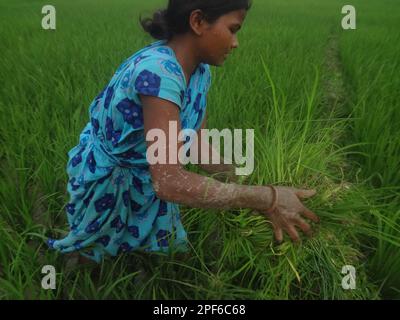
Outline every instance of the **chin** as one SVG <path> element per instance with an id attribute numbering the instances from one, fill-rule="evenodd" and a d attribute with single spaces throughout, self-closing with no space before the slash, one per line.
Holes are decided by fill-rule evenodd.
<path id="1" fill-rule="evenodd" d="M 222 59 L 216 62 L 215 61 L 211 63 L 209 63 L 210 65 L 218 67 L 223 65 L 225 62 L 225 61 L 226 60 Z"/>
<path id="2" fill-rule="evenodd" d="M 211 66 L 217 66 L 215 67 L 222 66 L 224 64 L 225 60 L 224 58 L 217 60 L 215 58 L 213 59 L 207 59 L 209 60 L 205 62 L 205 63 Z"/>

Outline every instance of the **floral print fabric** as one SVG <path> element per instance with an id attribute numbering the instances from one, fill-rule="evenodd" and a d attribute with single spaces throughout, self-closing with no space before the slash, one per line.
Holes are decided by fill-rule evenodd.
<path id="1" fill-rule="evenodd" d="M 199 129 L 204 117 L 206 105 L 206 96 L 211 84 L 211 75 L 209 65 L 200 63 L 192 75 L 188 86 L 182 69 L 171 47 L 167 47 L 165 39 L 153 43 L 137 52 L 122 63 L 108 84 L 92 102 L 89 107 L 89 120 L 79 136 L 79 143 L 68 152 L 68 161 L 66 169 L 69 177 L 67 188 L 70 199 L 65 209 L 70 230 L 63 239 L 48 239 L 49 247 L 63 253 L 79 250 L 81 254 L 99 263 L 106 253 L 113 256 L 134 250 L 166 252 L 173 247 L 183 251 L 188 251 L 187 234 L 182 224 L 178 205 L 158 199 L 153 188 L 146 155 L 146 146 L 143 123 L 143 111 L 139 94 L 159 97 L 175 103 L 179 109 L 182 128 Z"/>

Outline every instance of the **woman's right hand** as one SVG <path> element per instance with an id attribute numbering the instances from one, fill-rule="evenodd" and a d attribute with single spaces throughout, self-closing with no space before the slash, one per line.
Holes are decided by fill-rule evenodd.
<path id="1" fill-rule="evenodd" d="M 270 212 L 268 209 L 259 211 L 265 215 L 271 222 L 273 226 L 275 238 L 279 243 L 283 241 L 283 230 L 287 233 L 294 242 L 300 241 L 299 235 L 295 227 L 299 227 L 307 236 L 311 236 L 312 234 L 311 226 L 301 217 L 303 216 L 315 222 L 319 222 L 320 219 L 310 210 L 304 206 L 300 200 L 309 198 L 315 195 L 317 191 L 313 190 L 299 189 L 291 187 L 280 186 L 274 186 L 277 191 L 277 197 L 278 197 L 275 209 Z M 272 189 L 268 185 L 267 188 Z"/>

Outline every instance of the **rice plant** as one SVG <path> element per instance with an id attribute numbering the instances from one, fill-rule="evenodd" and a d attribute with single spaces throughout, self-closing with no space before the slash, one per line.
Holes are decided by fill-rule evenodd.
<path id="1" fill-rule="evenodd" d="M 271 224 L 262 216 L 250 210 L 221 211 L 182 207 L 182 220 L 189 236 L 192 251 L 187 255 L 134 253 L 106 259 L 97 267 L 75 265 L 70 258 L 48 250 L 44 240 L 49 236 L 61 236 L 67 229 L 65 206 L 68 201 L 66 167 L 67 153 L 78 141 L 78 135 L 88 120 L 88 104 L 105 85 L 123 60 L 152 41 L 140 30 L 138 22 L 139 13 L 149 13 L 167 2 L 163 1 L 102 0 L 52 1 L 57 10 L 57 31 L 46 31 L 41 28 L 42 2 L 2 0 L 0 4 L 0 77 L 1 139 L 0 169 L 0 299 L 366 299 L 399 298 L 400 286 L 400 202 L 399 193 L 400 171 L 399 54 L 399 14 L 394 0 L 373 3 L 353 0 L 359 16 L 356 32 L 340 29 L 342 1 L 255 0 L 239 36 L 240 46 L 221 68 L 212 67 L 213 83 L 207 99 L 208 128 L 250 128 L 255 130 L 255 170 L 245 183 L 261 185 L 270 183 L 317 189 L 317 195 L 305 202 L 307 206 L 322 218 L 314 236 L 297 245 L 287 240 L 281 245 L 274 244 Z M 53 265 L 57 272 L 57 290 L 43 290 L 41 285 L 43 265 Z M 343 290 L 341 269 L 346 265 L 354 266 L 357 276 L 355 290 Z"/>

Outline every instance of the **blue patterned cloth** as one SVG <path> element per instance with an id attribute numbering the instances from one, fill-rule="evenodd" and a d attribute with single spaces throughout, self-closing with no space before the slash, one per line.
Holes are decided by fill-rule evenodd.
<path id="1" fill-rule="evenodd" d="M 153 188 L 146 155 L 146 143 L 144 134 L 142 106 L 138 94 L 156 96 L 174 103 L 179 107 L 182 128 L 199 129 L 204 117 L 206 105 L 206 98 L 211 82 L 210 65 L 200 63 L 194 72 L 187 88 L 185 76 L 172 48 L 168 47 L 165 40 L 154 42 L 137 52 L 122 63 L 108 84 L 89 106 L 89 116 L 90 120 L 80 134 L 79 144 L 68 152 L 69 159 L 66 168 L 69 178 L 67 189 L 71 199 L 65 208 L 70 230 L 64 239 L 47 239 L 49 247 L 63 253 L 67 253 L 78 250 L 84 256 L 99 263 L 106 253 L 113 256 L 134 250 L 168 252 L 172 247 L 180 251 L 189 251 L 187 234 L 181 222 L 178 204 L 163 201 L 157 198 Z"/>

